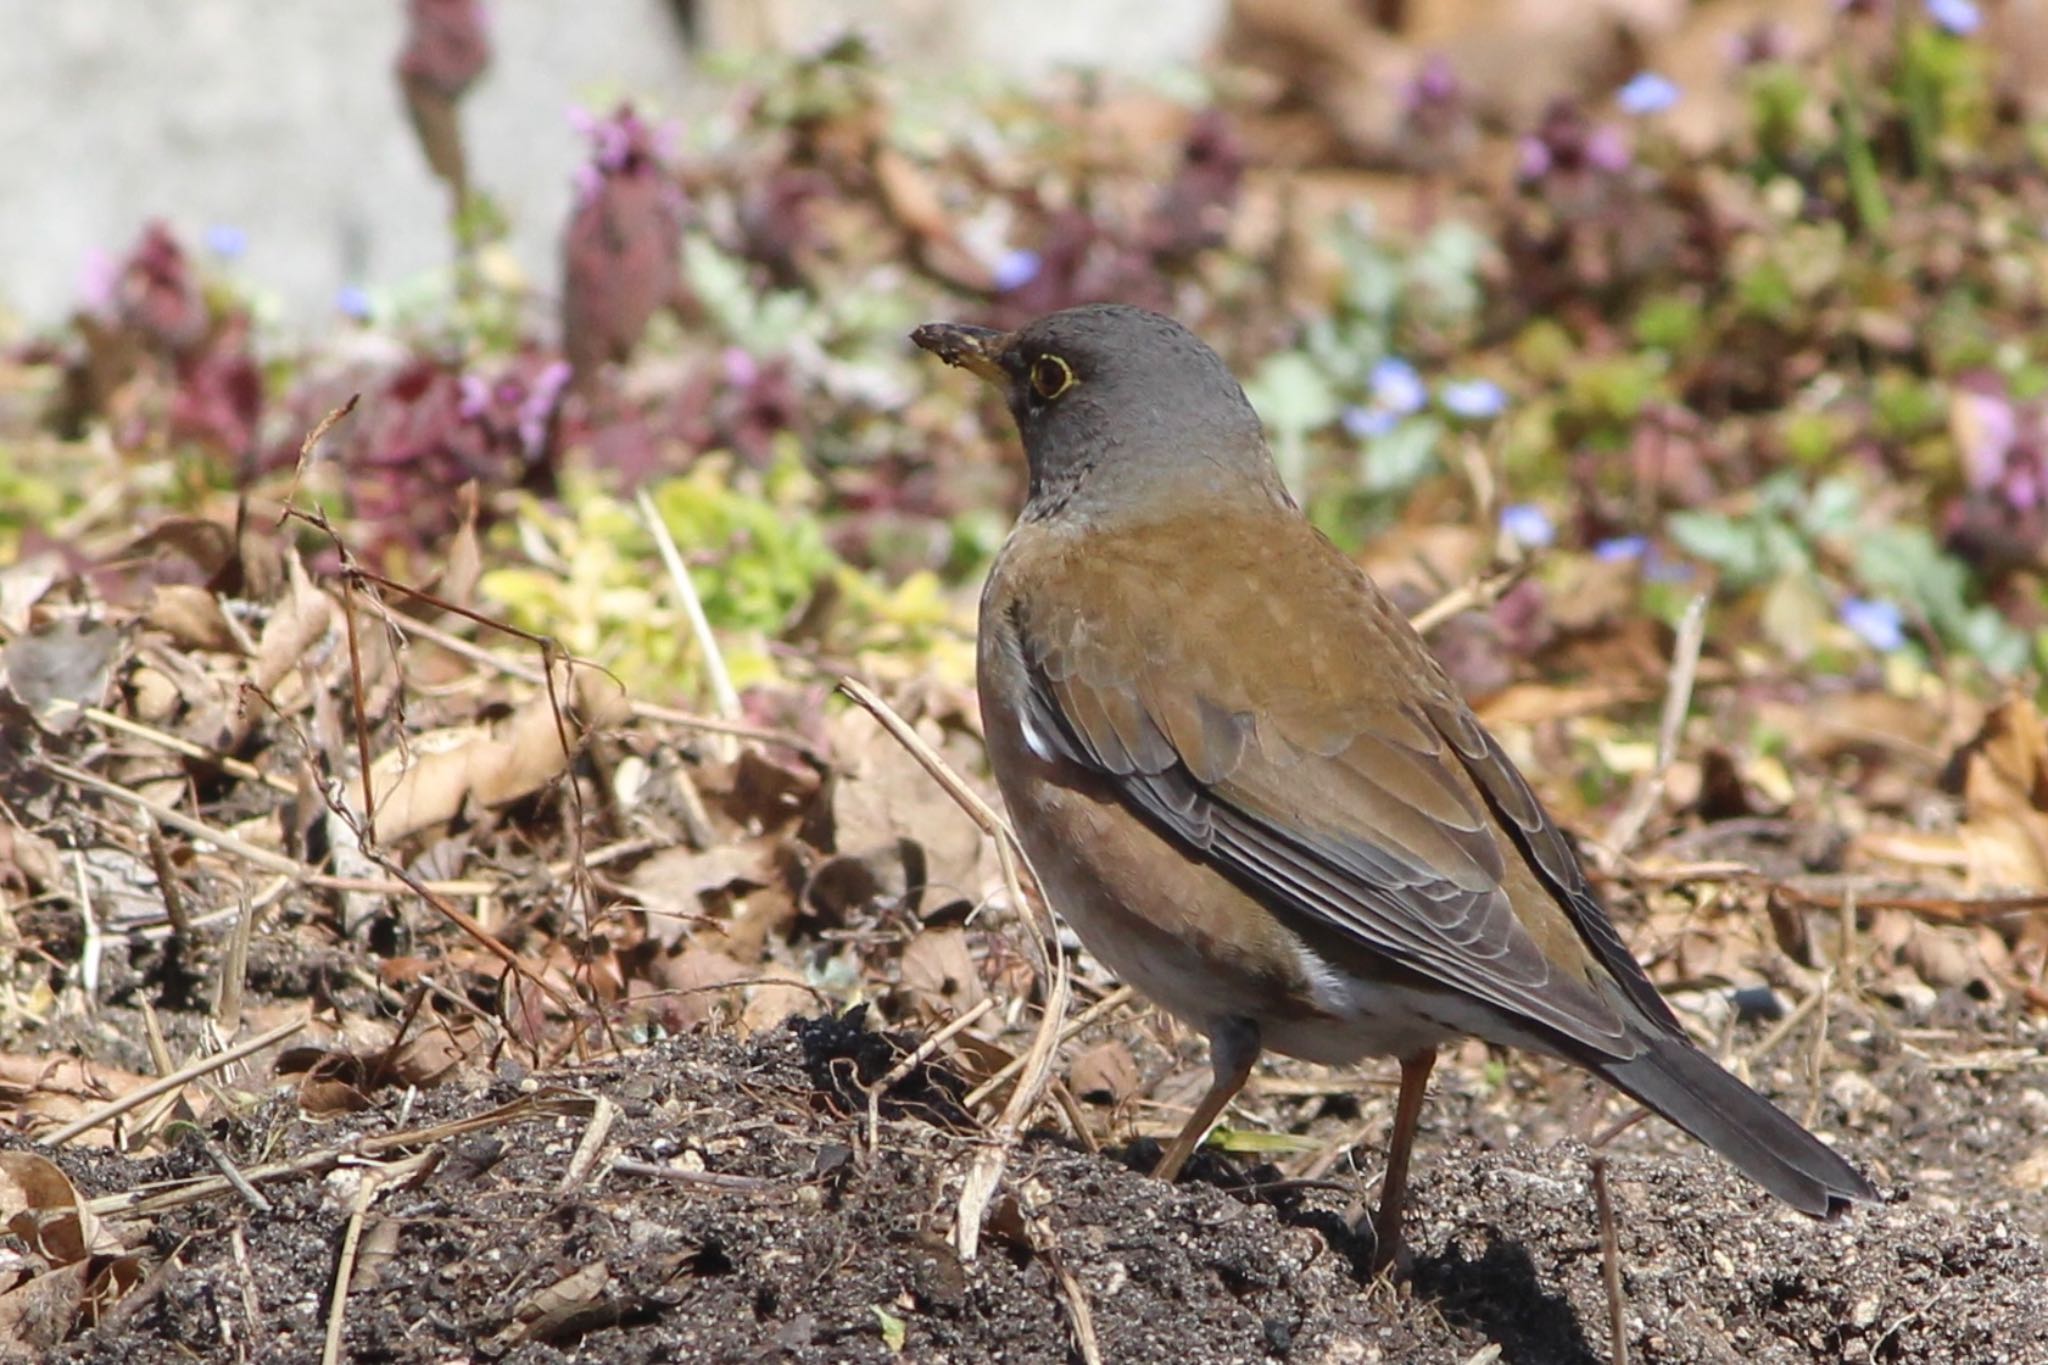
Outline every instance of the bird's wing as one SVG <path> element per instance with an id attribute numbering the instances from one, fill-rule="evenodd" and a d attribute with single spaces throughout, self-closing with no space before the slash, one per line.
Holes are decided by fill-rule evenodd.
<path id="1" fill-rule="evenodd" d="M 1025 663 L 1024 717 L 1036 741 L 1100 776 L 1162 833 L 1234 878 L 1279 912 L 1302 915 L 1436 982 L 1609 1058 L 1632 1056 L 1639 1046 L 1597 976 L 1605 975 L 1660 1022 L 1669 1012 L 1613 932 L 1562 837 L 1506 757 L 1474 719 L 1407 625 L 1355 568 L 1298 522 L 1299 537 L 1281 554 L 1230 565 L 1233 537 L 1211 537 L 1207 555 L 1180 533 L 1150 551 L 1140 537 L 1065 567 L 1085 579 L 1014 598 L 1010 611 Z M 1285 592 L 1258 593 L 1256 583 L 1285 583 Z M 1207 561 L 1204 573 L 1183 577 L 1186 563 Z M 1229 583 L 1233 573 L 1255 576 L 1241 589 Z M 1227 589 L 1202 595 L 1194 579 Z"/>

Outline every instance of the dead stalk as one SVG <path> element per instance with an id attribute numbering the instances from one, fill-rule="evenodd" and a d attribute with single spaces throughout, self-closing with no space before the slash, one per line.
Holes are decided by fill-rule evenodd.
<path id="1" fill-rule="evenodd" d="M 871 713 L 941 787 L 995 842 L 1005 888 L 1022 921 L 1030 928 L 1027 940 L 1044 993 L 1043 1012 L 1010 1097 L 985 1144 L 972 1155 L 962 1176 L 954 1233 L 955 1247 L 964 1262 L 976 1257 L 983 1218 L 1001 1180 L 1008 1153 L 1047 1091 L 1071 988 L 1069 969 L 1048 911 L 1024 892 L 1026 863 L 1007 824 L 884 700 L 856 679 L 841 678 L 840 689 Z"/>

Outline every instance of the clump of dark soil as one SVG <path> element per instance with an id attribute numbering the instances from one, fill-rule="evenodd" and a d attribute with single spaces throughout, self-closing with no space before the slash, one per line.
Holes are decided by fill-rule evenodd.
<path id="1" fill-rule="evenodd" d="M 146 1237 L 164 1269 L 65 1352 L 77 1362 L 318 1359 L 352 1210 L 363 1209 L 356 1271 L 342 1318 L 345 1359 L 400 1361 L 1059 1361 L 1075 1358 L 1075 1288 L 1106 1362 L 1596 1362 L 1607 1358 L 1608 1315 L 1587 1150 L 1575 1143 L 1484 1145 L 1437 1116 L 1420 1149 L 1409 1262 L 1391 1281 L 1362 1282 L 1370 1235 L 1352 1233 L 1370 1190 L 1356 1177 L 1285 1185 L 1213 1156 L 1175 1187 L 1037 1133 L 1016 1149 L 976 1261 L 963 1265 L 948 1240 L 961 1167 L 978 1138 L 949 1122 L 949 1082 L 917 1075 L 912 1102 L 879 1105 L 873 1130 L 855 1078 L 870 1079 L 865 1042 L 844 1024 L 805 1023 L 742 1043 L 691 1037 L 585 1069 L 423 1092 L 413 1104 L 315 1124 L 280 1100 L 251 1121 L 216 1125 L 215 1143 L 250 1166 L 328 1151 L 365 1153 L 264 1183 L 265 1211 L 230 1193 L 158 1214 Z M 1983 1187 L 1957 1162 L 1925 1197 L 1903 1170 L 1958 1134 L 1933 1131 L 1939 1113 L 1980 1129 L 1988 1112 L 2025 1117 L 2041 1074 L 2010 1069 L 1919 1077 L 1920 1155 L 1901 1147 L 1883 1173 L 1900 1182 L 1886 1205 L 1825 1225 L 1782 1211 L 1698 1150 L 1629 1148 L 1610 1157 L 1628 1346 L 1636 1361 L 2048 1361 L 2048 1214 L 2039 1195 Z M 214 1173 L 196 1141 L 147 1162 L 69 1151 L 57 1158 L 89 1198 Z M 379 1135 L 485 1114 L 524 1101 L 499 1121 L 420 1145 L 363 1145 Z M 587 1149 L 599 1097 L 616 1107 L 597 1151 Z"/>

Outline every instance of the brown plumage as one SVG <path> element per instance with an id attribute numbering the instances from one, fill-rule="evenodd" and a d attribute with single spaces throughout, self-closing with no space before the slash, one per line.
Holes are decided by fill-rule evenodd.
<path id="1" fill-rule="evenodd" d="M 1054 314 L 1007 335 L 943 324 L 918 329 L 918 344 L 993 381 L 1007 397 L 1030 458 L 1031 497 L 983 592 L 979 686 L 992 766 L 1026 851 L 1051 900 L 1095 953 L 1142 992 L 1210 1037 L 1216 1081 L 1160 1165 L 1174 1175 L 1266 1047 L 1331 1064 L 1384 1054 L 1403 1059 L 1403 1088 L 1378 1227 L 1383 1260 L 1397 1242 L 1407 1151 L 1435 1047 L 1462 1034 L 1545 1052 L 1591 1070 L 1715 1148 L 1766 1189 L 1809 1214 L 1826 1215 L 1875 1191 L 1840 1158 L 1697 1050 L 1617 935 L 1561 832 L 1401 614 L 1294 506 L 1278 479 L 1255 414 L 1220 359 L 1173 321 L 1135 309 L 1098 305 Z"/>

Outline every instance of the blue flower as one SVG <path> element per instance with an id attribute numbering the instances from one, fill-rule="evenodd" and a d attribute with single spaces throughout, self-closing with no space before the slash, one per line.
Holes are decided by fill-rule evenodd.
<path id="1" fill-rule="evenodd" d="M 1882 654 L 1901 649 L 1905 641 L 1901 612 L 1894 603 L 1880 599 L 1866 599 L 1852 597 L 1843 599 L 1839 609 L 1840 621 L 1869 646 Z"/>
<path id="2" fill-rule="evenodd" d="M 373 310 L 372 302 L 369 292 L 359 284 L 349 284 L 341 287 L 335 295 L 335 307 L 342 315 L 359 322 L 366 322 L 370 320 Z"/>
<path id="3" fill-rule="evenodd" d="M 1634 76 L 1616 94 L 1616 106 L 1624 113 L 1635 116 L 1646 116 L 1665 112 L 1677 104 L 1681 93 L 1679 87 L 1668 78 L 1655 72 L 1643 71 Z"/>
<path id="4" fill-rule="evenodd" d="M 1966 36 L 1974 34 L 1981 26 L 1982 16 L 1979 7 L 1973 0 L 1926 0 L 1926 11 L 1929 17 L 1938 27 L 1953 35 Z"/>
<path id="5" fill-rule="evenodd" d="M 1524 547 L 1541 548 L 1551 545 L 1556 539 L 1555 527 L 1549 515 L 1541 506 L 1531 503 L 1506 506 L 1500 514 L 1500 525 L 1503 532 Z"/>
<path id="6" fill-rule="evenodd" d="M 1369 381 L 1375 403 L 1397 416 L 1411 415 L 1421 410 L 1428 402 L 1428 388 L 1411 363 L 1396 357 L 1388 357 L 1376 363 L 1371 372 Z"/>
<path id="7" fill-rule="evenodd" d="M 1641 535 L 1624 535 L 1603 540 L 1594 546 L 1594 554 L 1597 560 L 1608 563 L 1617 563 L 1642 559 L 1650 548 L 1647 538 Z"/>
<path id="8" fill-rule="evenodd" d="M 1037 277 L 1042 267 L 1042 260 L 1037 252 L 1025 249 L 1013 249 L 1004 253 L 994 266 L 993 281 L 996 289 L 1001 292 L 1007 292 L 1021 287 Z"/>
<path id="9" fill-rule="evenodd" d="M 205 245 L 212 254 L 223 261 L 230 262 L 237 260 L 245 253 L 247 246 L 247 234 L 240 227 L 229 224 L 215 224 L 207 229 L 204 236 Z"/>
<path id="10" fill-rule="evenodd" d="M 1444 409 L 1457 417 L 1473 421 L 1486 420 L 1499 416 L 1507 407 L 1507 395 L 1497 384 L 1485 379 L 1446 382 L 1440 389 L 1439 398 Z"/>
<path id="11" fill-rule="evenodd" d="M 1398 415 L 1384 408 L 1354 405 L 1345 408 L 1341 415 L 1340 420 L 1345 430 L 1356 439 L 1369 439 L 1383 435 L 1394 428 L 1399 420 Z"/>

